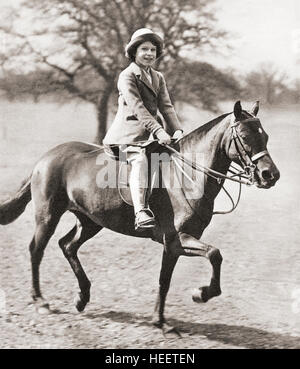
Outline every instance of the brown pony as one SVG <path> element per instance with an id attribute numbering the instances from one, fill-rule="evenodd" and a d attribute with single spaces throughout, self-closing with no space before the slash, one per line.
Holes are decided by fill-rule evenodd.
<path id="1" fill-rule="evenodd" d="M 76 254 L 83 243 L 94 236 L 103 228 L 108 228 L 116 232 L 137 237 L 150 238 L 164 245 L 160 275 L 158 296 L 153 323 L 164 330 L 169 329 L 164 318 L 164 307 L 173 271 L 179 256 L 199 256 L 206 257 L 212 265 L 212 277 L 209 285 L 198 289 L 193 295 L 194 302 L 204 302 L 221 294 L 220 281 L 220 269 L 222 257 L 218 249 L 199 240 L 203 232 L 210 222 L 213 214 L 214 201 L 222 187 L 224 179 L 232 161 L 240 165 L 246 174 L 251 168 L 253 183 L 260 188 L 271 188 L 279 178 L 279 173 L 266 148 L 268 137 L 256 116 L 259 108 L 257 102 L 251 112 L 243 111 L 239 101 L 235 103 L 233 113 L 224 114 L 188 134 L 178 142 L 176 148 L 183 158 L 188 153 L 203 153 L 205 173 L 202 180 L 198 182 L 198 195 L 188 200 L 184 188 L 171 188 L 167 186 L 154 189 L 150 199 L 150 204 L 157 220 L 157 225 L 154 229 L 136 232 L 134 226 L 134 208 L 124 202 L 116 186 L 103 186 L 99 177 L 99 162 L 120 165 L 105 154 L 101 147 L 79 142 L 69 142 L 58 146 L 45 154 L 34 167 L 32 174 L 13 197 L 0 205 L 0 224 L 4 225 L 13 222 L 25 209 L 28 202 L 32 199 L 34 205 L 36 228 L 30 247 L 32 270 L 32 297 L 39 313 L 50 312 L 49 306 L 42 297 L 39 280 L 39 267 L 46 247 L 62 215 L 67 211 L 74 213 L 78 219 L 75 226 L 59 241 L 59 245 L 72 268 L 78 281 L 80 290 L 76 303 L 77 311 L 83 311 L 90 298 L 90 283 Z M 174 166 L 172 159 L 169 166 Z"/>

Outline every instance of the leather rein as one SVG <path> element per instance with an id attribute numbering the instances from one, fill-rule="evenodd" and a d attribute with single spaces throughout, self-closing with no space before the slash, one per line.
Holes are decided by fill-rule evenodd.
<path id="1" fill-rule="evenodd" d="M 186 158 L 179 152 L 169 145 L 163 145 L 166 147 L 172 152 L 175 165 L 179 168 L 186 177 L 195 184 L 195 181 L 188 176 L 176 159 L 178 159 L 189 166 L 196 171 L 201 172 L 210 177 L 216 179 L 219 184 L 227 179 L 231 181 L 239 183 L 239 192 L 236 204 L 232 197 L 223 184 L 222 188 L 231 201 L 232 208 L 227 211 L 215 211 L 212 215 L 221 214 L 228 214 L 235 210 L 240 200 L 242 184 L 250 186 L 255 184 L 254 173 L 255 175 L 256 166 L 255 162 L 264 156 L 269 154 L 267 150 L 263 150 L 260 152 L 251 156 L 245 148 L 241 138 L 238 133 L 237 128 L 241 121 L 235 121 L 235 118 L 233 114 L 230 124 L 231 132 L 231 137 L 229 147 L 234 143 L 239 159 L 242 165 L 242 170 L 237 168 L 230 164 L 228 171 L 232 175 L 226 175 L 210 168 L 191 161 Z M 258 121 L 258 119 L 254 117 L 242 121 L 243 123 Z"/>

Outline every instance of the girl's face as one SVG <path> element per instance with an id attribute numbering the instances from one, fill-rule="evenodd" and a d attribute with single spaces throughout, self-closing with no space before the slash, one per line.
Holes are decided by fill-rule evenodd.
<path id="1" fill-rule="evenodd" d="M 146 41 L 137 47 L 135 59 L 135 62 L 139 65 L 143 67 L 149 67 L 153 65 L 156 59 L 157 50 L 156 46 L 149 41 Z"/>

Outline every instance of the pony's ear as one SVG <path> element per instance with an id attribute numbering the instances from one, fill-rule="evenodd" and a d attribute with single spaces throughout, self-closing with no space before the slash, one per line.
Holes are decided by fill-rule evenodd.
<path id="1" fill-rule="evenodd" d="M 256 102 L 252 108 L 251 113 L 252 114 L 255 116 L 257 116 L 259 109 L 259 101 L 256 101 Z"/>
<path id="2" fill-rule="evenodd" d="M 241 119 L 242 115 L 242 109 L 240 101 L 237 101 L 234 106 L 234 114 L 236 119 L 239 120 Z"/>

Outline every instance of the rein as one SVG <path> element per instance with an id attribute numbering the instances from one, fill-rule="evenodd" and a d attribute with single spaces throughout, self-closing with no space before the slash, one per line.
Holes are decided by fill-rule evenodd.
<path id="1" fill-rule="evenodd" d="M 239 190 L 238 197 L 236 203 L 234 201 L 231 195 L 226 189 L 223 183 L 222 188 L 223 190 L 230 200 L 232 206 L 230 210 L 226 211 L 217 211 L 213 212 L 213 215 L 217 215 L 220 214 L 224 215 L 230 213 L 234 211 L 238 205 L 241 197 L 242 184 L 250 185 L 254 184 L 250 181 L 242 181 L 240 177 L 249 178 L 243 172 L 231 165 L 231 169 L 227 170 L 233 174 L 232 176 L 227 176 L 222 173 L 215 171 L 210 168 L 203 166 L 198 165 L 190 161 L 182 156 L 179 152 L 168 145 L 165 145 L 169 150 L 173 152 L 174 155 L 173 160 L 175 164 L 190 181 L 195 184 L 195 181 L 188 176 L 184 171 L 181 165 L 177 162 L 177 158 L 178 159 L 187 164 L 193 169 L 197 171 L 201 172 L 217 180 L 220 185 L 222 180 L 228 179 L 235 182 L 239 182 Z M 239 179 L 234 178 L 232 177 L 239 176 Z M 237 170 L 238 172 L 233 171 Z"/>
<path id="2" fill-rule="evenodd" d="M 241 171 L 231 165 L 232 170 L 231 168 L 230 172 L 234 174 L 230 176 L 229 176 L 214 170 L 208 167 L 203 166 L 192 162 L 184 157 L 181 153 L 176 150 L 168 145 L 163 145 L 167 148 L 172 152 L 174 153 L 175 157 L 179 159 L 183 162 L 187 164 L 193 169 L 197 171 L 199 171 L 217 180 L 219 184 L 223 180 L 228 179 L 232 181 L 237 182 L 241 184 L 251 185 L 254 184 L 252 180 L 250 175 L 245 170 Z M 245 181 L 238 179 L 234 178 L 235 176 L 239 176 L 240 178 L 244 178 L 247 180 Z M 233 169 L 240 171 L 238 172 L 234 172 Z"/>
<path id="3" fill-rule="evenodd" d="M 252 156 L 251 157 L 245 148 L 236 128 L 242 121 L 236 121 L 233 114 L 230 124 L 231 132 L 231 139 L 229 147 L 233 141 L 241 163 L 243 167 L 242 170 L 235 168 L 231 163 L 228 171 L 233 175 L 229 176 L 207 167 L 194 163 L 187 159 L 178 151 L 168 145 L 164 145 L 174 154 L 175 158 L 188 165 L 193 169 L 199 172 L 201 172 L 210 177 L 216 179 L 219 184 L 227 179 L 231 181 L 239 183 L 239 191 L 236 203 L 235 204 L 232 197 L 223 184 L 222 188 L 230 200 L 232 205 L 231 209 L 227 211 L 219 211 L 213 212 L 213 215 L 220 214 L 227 214 L 233 212 L 238 205 L 241 197 L 242 184 L 245 184 L 249 186 L 255 184 L 254 175 L 256 167 L 255 161 L 256 161 L 268 154 L 268 150 L 264 150 Z M 184 171 L 181 165 L 174 159 L 175 164 L 190 181 L 195 184 L 195 182 Z M 244 122 L 252 122 L 258 119 L 254 117 L 243 121 Z"/>

